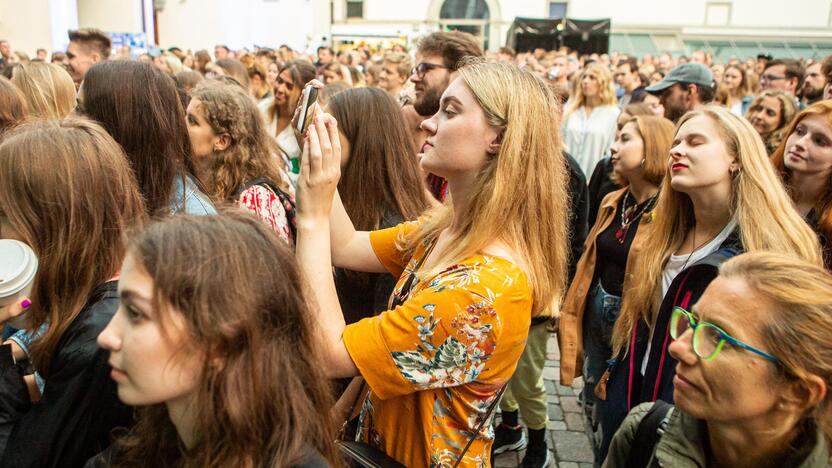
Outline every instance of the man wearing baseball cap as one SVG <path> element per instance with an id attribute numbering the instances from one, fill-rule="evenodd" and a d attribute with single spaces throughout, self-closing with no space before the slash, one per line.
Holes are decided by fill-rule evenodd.
<path id="1" fill-rule="evenodd" d="M 659 96 L 661 103 L 664 107 L 664 116 L 675 123 L 687 112 L 698 106 L 710 103 L 715 97 L 715 85 L 711 71 L 704 65 L 697 63 L 687 63 L 673 68 L 662 81 L 646 88 L 646 92 Z"/>

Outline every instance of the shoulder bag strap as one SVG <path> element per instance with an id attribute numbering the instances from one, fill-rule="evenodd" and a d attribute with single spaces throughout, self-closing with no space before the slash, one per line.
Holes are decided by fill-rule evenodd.
<path id="1" fill-rule="evenodd" d="M 404 303 L 403 297 L 409 295 L 414 285 L 414 282 L 416 278 L 416 274 L 423 265 L 427 258 L 432 252 L 436 244 L 435 240 L 430 246 L 428 246 L 422 256 L 412 270 L 402 287 L 400 292 L 401 296 L 391 295 L 389 306 L 391 310 Z"/>
<path id="2" fill-rule="evenodd" d="M 493 400 L 484 416 L 478 424 L 463 450 L 458 457 L 454 465 L 454 468 L 458 467 L 462 461 L 465 454 L 468 450 L 473 442 L 479 434 L 483 427 L 488 421 L 494 410 L 501 399 L 508 385 L 508 381 L 498 392 L 495 399 Z"/>
<path id="3" fill-rule="evenodd" d="M 646 468 L 650 466 L 653 460 L 656 447 L 660 438 L 664 431 L 663 428 L 674 407 L 670 404 L 661 400 L 657 400 L 646 414 L 639 424 L 632 443 L 626 467 L 631 468 Z"/>

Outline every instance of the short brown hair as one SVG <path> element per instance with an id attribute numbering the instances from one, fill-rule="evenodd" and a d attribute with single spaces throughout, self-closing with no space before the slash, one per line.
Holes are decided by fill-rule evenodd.
<path id="1" fill-rule="evenodd" d="M 261 80 L 265 82 L 267 79 L 267 71 L 263 65 L 258 62 L 254 62 L 247 66 L 247 72 L 250 79 L 252 79 L 256 76 L 259 76 Z"/>
<path id="2" fill-rule="evenodd" d="M 454 70 L 456 70 L 460 61 L 465 57 L 473 56 L 478 57 L 484 56 L 482 50 L 476 38 L 471 34 L 459 31 L 451 31 L 449 32 L 439 32 L 433 33 L 420 39 L 418 45 L 418 53 L 425 55 L 438 55 L 442 57 L 444 64 Z"/>
<path id="3" fill-rule="evenodd" d="M 397 70 L 399 75 L 403 77 L 407 77 L 410 75 L 413 65 L 411 57 L 407 54 L 403 53 L 397 53 L 389 53 L 384 56 L 383 62 L 388 62 L 397 66 Z"/>
<path id="4" fill-rule="evenodd" d="M 513 48 L 508 46 L 504 46 L 499 49 L 499 53 L 502 54 L 508 55 L 512 57 L 516 57 L 516 52 Z"/>
<path id="5" fill-rule="evenodd" d="M 77 42 L 85 47 L 85 48 L 94 50 L 100 54 L 102 59 L 106 59 L 110 57 L 112 43 L 109 37 L 101 30 L 89 28 L 83 28 L 85 29 L 71 30 L 69 32 L 69 38 L 70 42 Z"/>
<path id="6" fill-rule="evenodd" d="M 798 79 L 797 88 L 799 90 L 802 85 L 805 73 L 805 70 L 802 64 L 796 60 L 786 59 L 778 59 L 767 62 L 765 69 L 780 65 L 785 65 L 785 76 L 789 79 L 794 78 Z"/>

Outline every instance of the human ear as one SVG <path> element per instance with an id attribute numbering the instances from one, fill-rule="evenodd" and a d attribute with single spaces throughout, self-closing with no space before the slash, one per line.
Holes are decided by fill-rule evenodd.
<path id="1" fill-rule="evenodd" d="M 826 383 L 821 377 L 814 375 L 809 375 L 801 379 L 798 379 L 788 382 L 781 393 L 781 397 L 778 403 L 778 408 L 797 413 L 801 413 L 820 404 L 826 397 L 828 389 Z"/>
<path id="2" fill-rule="evenodd" d="M 503 131 L 497 134 L 495 138 L 489 143 L 488 150 L 487 152 L 492 155 L 497 155 L 499 152 L 503 137 Z"/>
<path id="3" fill-rule="evenodd" d="M 698 96 L 698 85 L 694 84 L 690 84 L 687 89 L 688 93 L 687 100 L 691 101 L 695 100 L 696 96 Z"/>
<path id="4" fill-rule="evenodd" d="M 231 143 L 231 139 L 230 135 L 226 133 L 223 133 L 215 137 L 213 145 L 214 151 L 224 151 L 229 147 Z"/>

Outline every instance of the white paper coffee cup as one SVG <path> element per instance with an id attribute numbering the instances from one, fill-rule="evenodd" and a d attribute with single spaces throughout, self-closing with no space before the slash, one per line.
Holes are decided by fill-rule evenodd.
<path id="1" fill-rule="evenodd" d="M 32 249 L 24 243 L 16 240 L 6 239 L 0 239 L 0 307 L 5 307 L 15 303 L 29 296 L 38 268 L 38 258 Z M 7 321 L 12 327 L 21 328 L 25 326 L 25 313 Z"/>

